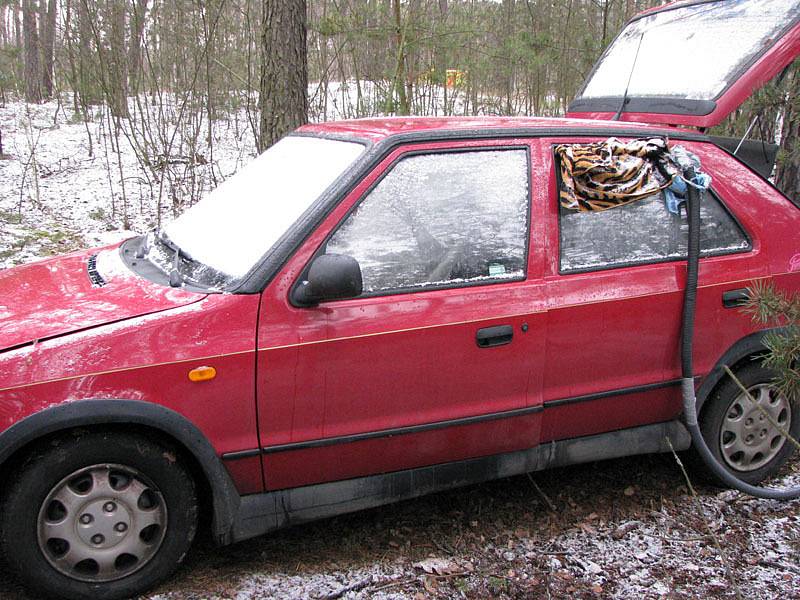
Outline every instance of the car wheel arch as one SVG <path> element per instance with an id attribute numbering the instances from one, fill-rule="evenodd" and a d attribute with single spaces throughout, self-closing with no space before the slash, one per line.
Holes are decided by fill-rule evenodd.
<path id="1" fill-rule="evenodd" d="M 216 544 L 225 544 L 230 541 L 231 529 L 240 506 L 240 496 L 229 474 L 210 442 L 196 426 L 179 413 L 160 405 L 138 400 L 116 399 L 100 399 L 96 400 L 82 400 L 53 406 L 28 416 L 0 433 L 0 474 L 11 468 L 35 446 L 48 439 L 53 439 L 75 431 L 86 430 L 119 429 L 126 426 L 171 443 L 184 452 L 193 464 L 189 465 L 191 471 L 197 475 L 199 489 L 210 491 L 211 531 Z"/>
<path id="2" fill-rule="evenodd" d="M 768 350 L 764 342 L 764 337 L 770 333 L 780 333 L 786 329 L 782 327 L 761 330 L 750 334 L 735 342 L 719 359 L 713 368 L 703 379 L 696 393 L 698 413 L 702 411 L 707 400 L 725 379 L 726 374 L 723 366 L 728 366 L 734 373 L 740 367 L 748 362 L 760 359 Z"/>

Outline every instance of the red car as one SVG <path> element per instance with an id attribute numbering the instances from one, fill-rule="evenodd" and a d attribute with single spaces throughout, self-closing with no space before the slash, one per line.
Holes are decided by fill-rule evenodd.
<path id="1" fill-rule="evenodd" d="M 691 445 L 681 415 L 679 345 L 681 305 L 686 274 L 686 219 L 668 212 L 661 193 L 602 213 L 574 212 L 560 206 L 555 146 L 604 140 L 664 137 L 696 154 L 713 183 L 703 202 L 695 358 L 701 426 L 714 453 L 736 477 L 755 483 L 774 473 L 792 449 L 721 373 L 730 364 L 773 417 L 796 434 L 800 429 L 797 404 L 771 389 L 771 375 L 752 359 L 763 351 L 762 334 L 737 307 L 752 281 L 770 282 L 788 292 L 800 291 L 800 209 L 745 163 L 700 131 L 717 123 L 800 52 L 800 2 L 793 0 L 678 3 L 642 15 L 629 23 L 600 61 L 572 108 L 573 118 L 390 118 L 307 125 L 284 139 L 163 230 L 107 248 L 80 252 L 0 272 L 0 540 L 10 569 L 39 594 L 69 598 L 120 598 L 142 591 L 172 572 L 191 544 L 201 513 L 207 514 L 215 541 L 226 544 L 294 524 L 471 483 L 565 464 L 667 450 L 666 436 L 678 450 Z M 652 67 L 666 52 L 669 74 Z"/>

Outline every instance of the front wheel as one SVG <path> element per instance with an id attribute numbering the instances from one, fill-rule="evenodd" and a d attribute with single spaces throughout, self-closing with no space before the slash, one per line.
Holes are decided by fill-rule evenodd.
<path id="1" fill-rule="evenodd" d="M 32 452 L 23 462 L 8 486 L 0 508 L 0 546 L 10 567 L 27 586 L 45 596 L 81 600 L 90 598 L 110 600 L 137 595 L 170 574 L 184 557 L 193 539 L 197 522 L 197 503 L 194 483 L 175 450 L 141 435 L 94 432 L 79 434 L 57 440 Z"/>
<path id="2" fill-rule="evenodd" d="M 800 436 L 800 408 L 796 401 L 777 391 L 773 385 L 774 373 L 757 363 L 751 363 L 737 371 L 736 375 L 755 401 L 751 402 L 738 385 L 730 378 L 726 379 L 709 399 L 700 416 L 699 425 L 704 438 L 715 458 L 733 475 L 744 482 L 755 485 L 775 475 L 792 454 L 796 447 L 772 425 L 767 415 L 796 439 Z M 706 468 L 705 473 L 715 482 L 722 483 Z"/>

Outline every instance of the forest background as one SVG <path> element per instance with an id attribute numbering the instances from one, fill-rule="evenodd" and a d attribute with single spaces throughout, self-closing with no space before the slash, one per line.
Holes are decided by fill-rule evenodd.
<path id="1" fill-rule="evenodd" d="M 384 115 L 562 115 L 597 58 L 631 16 L 660 2 L 653 0 L 254 0 L 0 0 L 0 269 L 54 254 L 119 240 L 175 217 L 251 159 L 283 130 L 298 122 Z M 776 504 L 706 487 L 693 495 L 671 455 L 655 455 L 579 466 L 503 480 L 300 527 L 222 550 L 205 545 L 191 553 L 186 567 L 151 598 L 283 598 L 554 597 L 597 598 L 795 597 L 800 586 L 800 513 L 797 502 Z M 774 181 L 790 197 L 800 202 L 800 63 L 796 62 L 713 131 L 781 144 Z M 0 597 L 13 600 L 29 598 L 0 570 Z M 800 485 L 796 472 L 781 485 Z"/>
<path id="2" fill-rule="evenodd" d="M 312 121 L 385 115 L 562 115 L 596 60 L 630 16 L 662 2 L 655 0 L 133 0 L 0 0 L 0 189 L 0 267 L 98 240 L 87 235 L 83 222 L 90 217 L 105 230 L 141 231 L 175 217 L 260 151 L 307 118 Z M 800 62 L 796 62 L 726 120 L 714 133 L 742 136 L 749 128 L 750 137 L 781 144 L 774 181 L 790 198 L 800 199 Z M 68 186 L 83 179 L 75 192 Z"/>

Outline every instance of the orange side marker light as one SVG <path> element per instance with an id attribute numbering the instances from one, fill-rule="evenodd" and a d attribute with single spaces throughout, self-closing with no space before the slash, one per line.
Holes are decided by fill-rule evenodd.
<path id="1" fill-rule="evenodd" d="M 216 377 L 216 370 L 214 367 L 206 366 L 203 366 L 192 369 L 189 372 L 188 376 L 191 382 L 197 382 L 208 381 Z"/>

